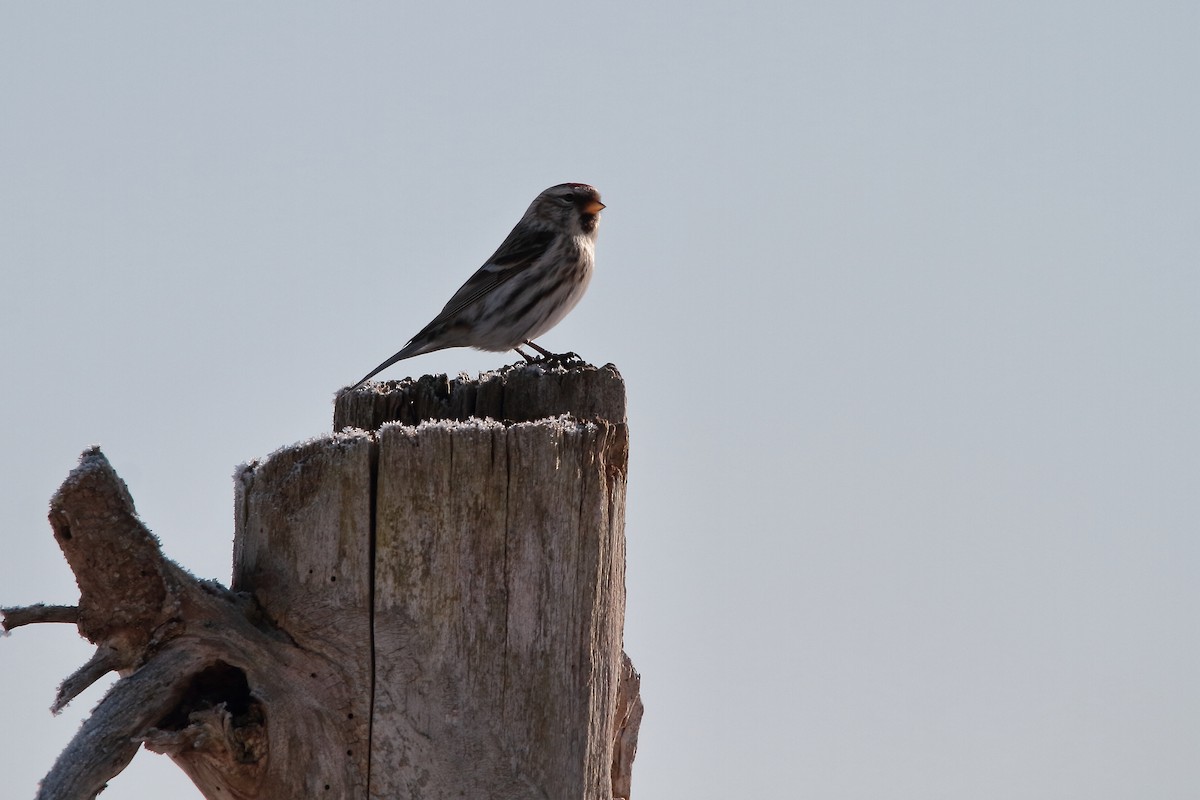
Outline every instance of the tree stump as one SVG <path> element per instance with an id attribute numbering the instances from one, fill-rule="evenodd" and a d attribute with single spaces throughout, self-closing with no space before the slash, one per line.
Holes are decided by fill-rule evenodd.
<path id="1" fill-rule="evenodd" d="M 335 401 L 335 433 L 278 451 L 237 471 L 234 576 L 231 590 L 196 579 L 165 558 L 137 516 L 127 490 L 98 449 L 88 450 L 52 502 L 51 525 L 81 587 L 80 606 L 5 609 L 4 626 L 72 620 L 98 648 L 96 657 L 62 685 L 56 708 L 113 668 L 123 674 L 42 783 L 39 798 L 91 798 L 130 760 L 139 743 L 172 756 L 208 798 L 580 798 L 594 800 L 627 797 L 641 711 L 637 675 L 622 649 L 624 602 L 624 509 L 627 443 L 623 384 L 615 368 L 535 364 L 507 368 L 472 381 L 441 376 L 344 390 Z"/>

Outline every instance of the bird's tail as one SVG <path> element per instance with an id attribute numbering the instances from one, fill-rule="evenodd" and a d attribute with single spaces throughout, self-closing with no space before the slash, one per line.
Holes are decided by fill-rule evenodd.
<path id="1" fill-rule="evenodd" d="M 440 345 L 432 346 L 428 338 L 419 335 L 404 346 L 401 350 L 379 365 L 350 388 L 353 389 L 357 388 L 385 369 L 398 362 L 405 359 L 437 350 L 443 349 L 449 345 Z"/>
<path id="2" fill-rule="evenodd" d="M 417 355 L 421 352 L 420 347 L 413 342 L 409 342 L 405 347 L 375 368 L 351 387 L 352 389 L 357 388 L 380 372 L 401 360 Z"/>

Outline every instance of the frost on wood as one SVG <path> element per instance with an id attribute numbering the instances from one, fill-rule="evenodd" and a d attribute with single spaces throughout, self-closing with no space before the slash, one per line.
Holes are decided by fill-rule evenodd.
<path id="1" fill-rule="evenodd" d="M 624 502 L 627 443 L 623 386 L 614 368 L 551 368 L 535 365 L 490 373 L 474 383 L 430 378 L 342 392 L 337 401 L 339 423 L 352 419 L 369 426 L 298 444 L 241 468 L 236 477 L 234 577 L 232 590 L 198 580 L 164 558 L 155 539 L 137 519 L 128 491 L 97 449 L 87 451 L 52 503 L 51 526 L 81 586 L 79 605 L 5 609 L 5 628 L 39 622 L 74 622 L 97 647 L 97 655 L 62 685 L 58 708 L 111 669 L 122 675 L 41 785 L 41 798 L 91 798 L 128 763 L 139 744 L 172 756 L 208 798 L 577 797 L 592 800 L 627 797 L 641 711 L 637 674 L 621 649 L 624 608 Z"/>
<path id="2" fill-rule="evenodd" d="M 623 380 L 615 366 L 570 368 L 540 362 L 514 365 L 482 374 L 475 380 L 462 376 L 452 379 L 444 374 L 367 384 L 340 392 L 335 403 L 334 431 L 349 427 L 376 431 L 385 422 L 396 421 L 411 425 L 427 420 L 465 420 L 471 418 L 486 418 L 509 422 L 524 422 L 554 417 L 564 413 L 581 420 L 601 419 L 613 423 L 624 423 L 626 419 L 626 398 Z"/>

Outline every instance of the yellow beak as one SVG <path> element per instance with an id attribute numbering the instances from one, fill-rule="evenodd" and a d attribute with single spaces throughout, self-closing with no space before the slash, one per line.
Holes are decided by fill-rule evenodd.
<path id="1" fill-rule="evenodd" d="M 597 200 L 593 200 L 584 207 L 585 214 L 596 214 L 607 206 Z"/>

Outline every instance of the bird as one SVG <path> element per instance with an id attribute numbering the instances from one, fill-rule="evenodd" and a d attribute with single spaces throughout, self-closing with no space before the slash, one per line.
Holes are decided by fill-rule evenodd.
<path id="1" fill-rule="evenodd" d="M 560 183 L 541 192 L 492 256 L 455 292 L 440 313 L 398 351 L 351 387 L 356 388 L 400 360 L 447 348 L 466 347 L 495 352 L 515 350 L 528 361 L 534 360 L 519 347 L 526 344 L 548 359 L 555 355 L 532 342 L 558 324 L 579 302 L 591 280 L 600 211 L 605 208 L 595 187 L 582 183 Z"/>

